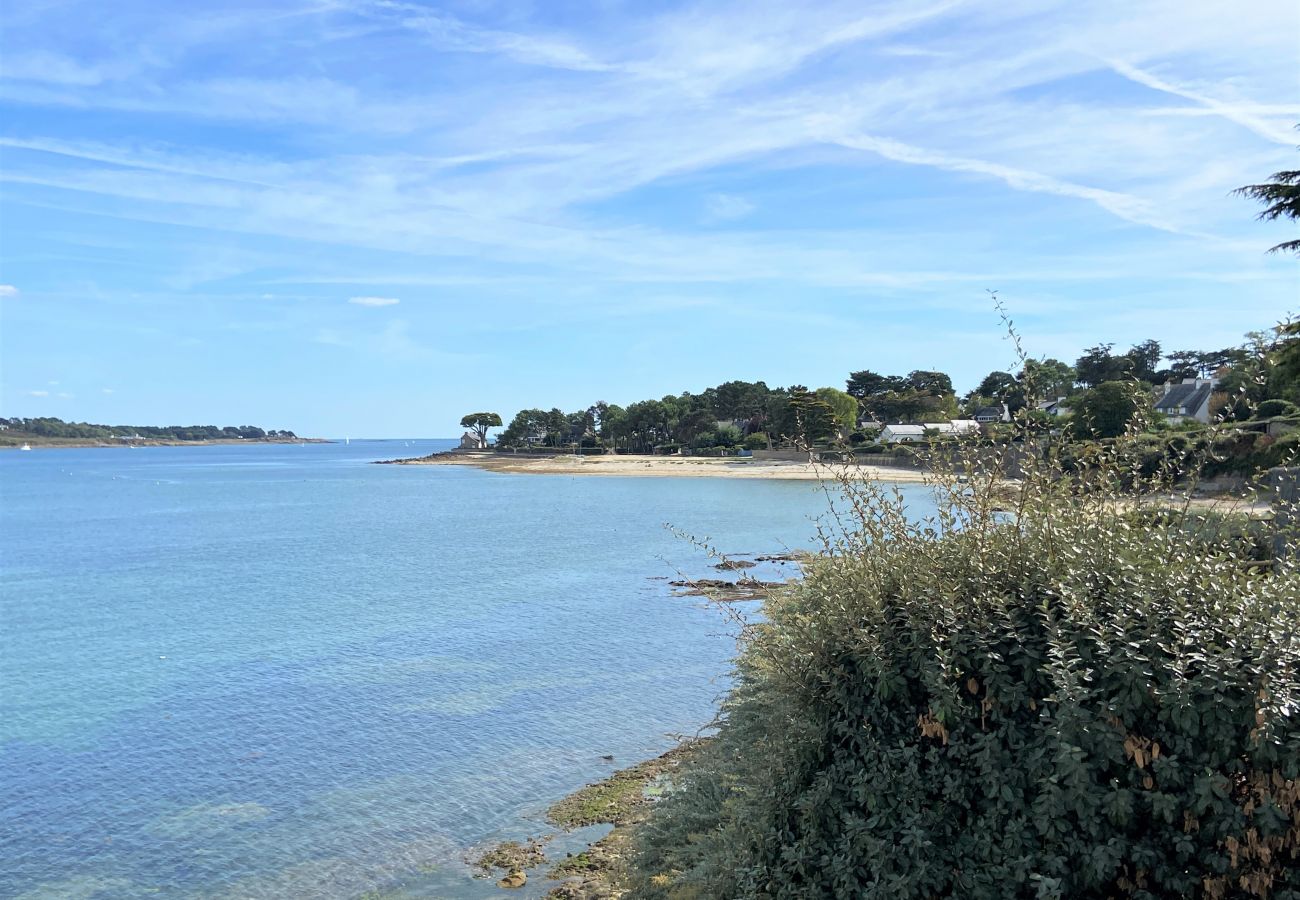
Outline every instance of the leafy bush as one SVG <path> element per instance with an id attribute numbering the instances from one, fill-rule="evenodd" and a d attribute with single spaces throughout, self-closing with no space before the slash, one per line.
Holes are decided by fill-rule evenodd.
<path id="1" fill-rule="evenodd" d="M 1270 399 L 1260 402 L 1255 410 L 1255 418 L 1262 419 L 1277 417 L 1289 417 L 1300 415 L 1300 409 L 1294 404 L 1285 400 L 1277 399 Z"/>
<path id="2" fill-rule="evenodd" d="M 938 513 L 918 522 L 888 487 L 844 479 L 846 529 L 828 531 L 824 553 L 807 565 L 804 583 L 768 601 L 765 621 L 750 625 L 717 738 L 643 827 L 633 895 L 641 898 L 1224 897 L 1300 898 L 1300 574 L 1293 559 L 1260 562 L 1273 541 L 1265 526 L 1229 527 L 1223 516 L 1149 503 L 1168 481 L 1128 469 L 1138 449 L 1116 441 L 1099 443 L 1071 476 L 1035 457 L 1016 486 L 992 477 L 998 466 L 970 459 L 965 480 L 937 477 Z"/>
<path id="3" fill-rule="evenodd" d="M 1276 466 L 1291 464 L 1300 452 L 1300 433 L 1292 432 L 1276 437 L 1253 431 L 1230 431 L 1213 438 L 1212 451 L 1205 463 L 1205 474 L 1212 477 L 1225 474 L 1250 476 Z"/>
<path id="4" fill-rule="evenodd" d="M 1086 391 L 1074 400 L 1069 425 L 1075 437 L 1082 440 L 1094 438 L 1109 438 L 1119 436 L 1136 421 L 1143 425 L 1151 416 L 1149 389 L 1135 382 L 1106 381 Z"/>
<path id="5" fill-rule="evenodd" d="M 740 445 L 743 439 L 743 435 L 740 429 L 732 425 L 725 424 L 718 426 L 715 433 L 718 446 L 731 447 Z"/>
<path id="6" fill-rule="evenodd" d="M 768 436 L 764 433 L 754 433 L 746 437 L 744 441 L 744 448 L 751 450 L 763 450 L 768 448 Z"/>

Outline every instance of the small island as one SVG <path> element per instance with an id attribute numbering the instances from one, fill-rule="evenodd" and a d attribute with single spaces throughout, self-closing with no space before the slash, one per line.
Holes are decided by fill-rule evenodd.
<path id="1" fill-rule="evenodd" d="M 257 443 L 326 443 L 321 439 L 299 437 L 290 430 L 265 429 L 251 425 L 218 427 L 213 425 L 169 426 L 108 425 L 68 422 L 53 417 L 21 418 L 0 418 L 0 449 L 78 447 L 179 446 L 198 445 Z"/>

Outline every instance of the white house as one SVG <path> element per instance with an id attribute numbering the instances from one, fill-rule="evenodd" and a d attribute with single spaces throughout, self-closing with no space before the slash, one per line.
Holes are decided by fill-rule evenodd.
<path id="1" fill-rule="evenodd" d="M 925 440 L 929 437 L 958 437 L 978 433 L 981 427 L 975 420 L 952 420 L 945 422 L 929 422 L 918 425 L 891 424 L 884 427 L 878 437 L 879 442 L 887 444 L 915 442 Z"/>
<path id="2" fill-rule="evenodd" d="M 1049 415 L 1058 417 L 1069 415 L 1070 410 L 1066 403 L 1067 397 L 1058 397 L 1053 400 L 1042 400 L 1037 402 L 1036 409 Z"/>
<path id="3" fill-rule="evenodd" d="M 980 432 L 980 426 L 977 421 L 970 419 L 964 420 L 953 420 L 941 423 L 925 423 L 923 427 L 928 430 L 936 432 L 940 435 L 947 436 L 961 436 Z"/>
<path id="4" fill-rule="evenodd" d="M 1155 409 L 1166 416 L 1171 424 L 1178 424 L 1189 419 L 1208 424 L 1210 420 L 1210 400 L 1218 379 L 1188 378 L 1177 384 L 1167 383 L 1164 387 L 1164 392 L 1155 404 Z"/>
<path id="5" fill-rule="evenodd" d="M 460 440 L 459 445 L 460 449 L 482 449 L 480 442 L 478 437 L 467 430 Z"/>
<path id="6" fill-rule="evenodd" d="M 918 425 L 891 424 L 884 427 L 881 431 L 879 437 L 880 442 L 887 444 L 917 442 L 925 439 L 925 430 L 926 426 Z"/>
<path id="7" fill-rule="evenodd" d="M 992 406 L 980 408 L 975 411 L 973 418 L 978 424 L 988 424 L 996 422 L 1009 422 L 1011 419 L 1009 407 L 1005 404 L 996 406 Z"/>

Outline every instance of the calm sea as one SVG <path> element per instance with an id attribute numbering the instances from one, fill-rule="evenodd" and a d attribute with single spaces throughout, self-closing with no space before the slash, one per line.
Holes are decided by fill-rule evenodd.
<path id="1" fill-rule="evenodd" d="M 589 780 L 662 751 L 710 720 L 736 646 L 722 615 L 692 599 L 673 597 L 663 576 L 709 573 L 706 556 L 664 527 L 667 523 L 737 554 L 809 546 L 827 498 L 811 483 L 709 479 L 510 476 L 464 468 L 374 466 L 372 460 L 429 453 L 450 441 L 357 441 L 324 445 L 5 451 L 0 462 L 0 896 L 78 898 L 175 897 L 494 897 L 506 893 L 471 876 L 462 862 L 467 846 L 539 832 L 546 805 Z M 532 884 L 511 896 L 538 896 L 547 885 Z"/>

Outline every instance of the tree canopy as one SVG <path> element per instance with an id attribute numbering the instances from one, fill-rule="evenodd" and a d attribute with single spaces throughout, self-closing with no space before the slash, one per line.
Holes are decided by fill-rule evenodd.
<path id="1" fill-rule="evenodd" d="M 863 369 L 849 372 L 844 388 L 772 387 L 766 381 L 729 380 L 697 392 L 688 391 L 617 405 L 602 400 L 577 411 L 522 409 L 498 437 L 501 447 L 602 447 L 624 452 L 671 452 L 678 449 L 769 445 L 795 439 L 829 443 L 850 439 L 860 417 L 880 422 L 940 422 L 959 415 L 951 378 L 945 372 L 917 369 L 902 375 Z M 1097 424 L 1084 433 L 1090 437 L 1124 428 L 1116 417 L 1118 387 L 1088 393 L 1111 383 L 1128 383 L 1134 397 L 1147 397 L 1167 381 L 1214 376 L 1241 401 L 1228 407 L 1231 416 L 1248 419 L 1255 404 L 1267 399 L 1300 400 L 1300 325 L 1289 325 L 1251 336 L 1241 347 L 1163 352 L 1161 341 L 1147 338 L 1118 353 L 1113 342 L 1100 342 L 1084 350 L 1075 366 L 1058 359 L 1025 359 L 1019 371 L 990 371 L 962 401 L 968 414 L 977 407 L 1005 403 L 1015 412 L 1036 401 L 1090 394 L 1078 399 Z M 493 413 L 475 413 L 466 420 Z"/>
<path id="2" fill-rule="evenodd" d="M 1233 192 L 1237 195 L 1247 197 L 1266 206 L 1258 215 L 1259 220 L 1271 221 L 1281 218 L 1300 221 L 1300 170 L 1287 170 L 1274 173 L 1268 182 L 1244 186 Z M 1271 247 L 1268 252 L 1288 252 L 1300 255 L 1300 238 L 1281 242 Z"/>
<path id="3" fill-rule="evenodd" d="M 68 422 L 52 417 L 0 418 L 0 427 L 12 434 L 24 434 L 40 438 L 117 441 L 138 438 L 154 440 L 195 441 L 214 440 L 238 440 L 293 439 L 297 436 L 290 430 L 265 429 L 250 425 L 217 427 L 213 425 L 167 426 L 114 425 Z"/>
<path id="4" fill-rule="evenodd" d="M 1106 381 L 1086 391 L 1074 401 L 1071 429 L 1075 437 L 1083 439 L 1094 438 L 1112 438 L 1123 434 L 1131 422 L 1149 407 L 1150 397 L 1143 388 L 1133 382 L 1125 381 Z"/>
<path id="5" fill-rule="evenodd" d="M 487 444 L 487 434 L 490 428 L 502 426 L 502 420 L 499 414 L 494 412 L 477 412 L 463 416 L 460 422 L 460 427 L 469 429 L 476 437 L 480 448 L 485 448 Z"/>

